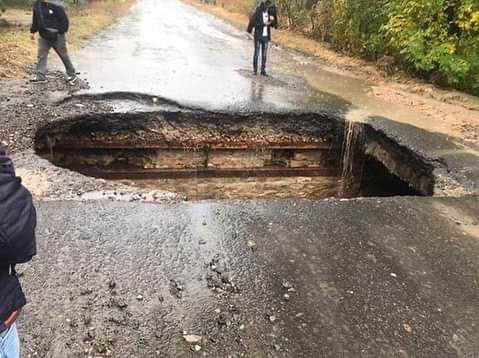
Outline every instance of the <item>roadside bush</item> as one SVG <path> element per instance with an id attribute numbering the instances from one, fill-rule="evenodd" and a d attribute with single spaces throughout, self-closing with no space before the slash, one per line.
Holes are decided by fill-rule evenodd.
<path id="1" fill-rule="evenodd" d="M 4 6 L 7 7 L 23 7 L 30 6 L 33 2 L 33 0 L 0 0 L 0 8 L 3 1 Z"/>
<path id="2" fill-rule="evenodd" d="M 447 85 L 479 95 L 479 0 L 277 0 L 282 27 L 301 31 L 321 40 L 330 42 L 337 48 L 355 54 L 374 59 L 393 57 L 398 65 L 428 79 L 441 84 Z"/>
<path id="3" fill-rule="evenodd" d="M 436 79 L 440 83 L 450 85 L 479 95 L 479 4 L 473 0 L 464 0 L 460 1 L 450 0 L 404 0 L 391 2 L 387 8 L 390 17 L 383 28 L 387 39 L 387 45 L 391 52 L 407 66 L 428 77 Z"/>
<path id="4" fill-rule="evenodd" d="M 384 52 L 384 40 L 381 28 L 385 21 L 385 6 L 388 0 L 335 0 L 335 18 L 333 42 L 338 48 L 362 55 L 375 57 Z"/>
<path id="5" fill-rule="evenodd" d="M 4 0 L 0 0 L 0 17 L 1 17 L 3 12 L 5 12 L 6 8 L 5 10 L 5 5 L 3 1 Z"/>
<path id="6" fill-rule="evenodd" d="M 280 25 L 289 29 L 304 31 L 309 32 L 312 30 L 311 21 L 311 16 L 314 11 L 316 5 L 319 0 L 277 0 L 276 4 L 278 8 L 279 14 L 281 14 L 280 21 Z"/>
<path id="7" fill-rule="evenodd" d="M 311 15 L 312 21 L 312 31 L 313 37 L 317 38 L 323 41 L 331 42 L 333 38 L 335 19 L 335 7 L 334 0 L 322 0 L 315 5 L 313 11 Z"/>

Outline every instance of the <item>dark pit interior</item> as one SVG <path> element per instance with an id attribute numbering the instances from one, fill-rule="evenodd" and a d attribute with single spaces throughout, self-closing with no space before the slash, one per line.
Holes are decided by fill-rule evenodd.
<path id="1" fill-rule="evenodd" d="M 150 113 L 124 113 L 89 115 L 53 122 L 38 130 L 35 141 L 35 151 L 55 164 L 90 176 L 120 181 L 142 188 L 177 192 L 191 199 L 255 198 L 311 198 L 408 195 L 431 195 L 433 190 L 432 166 L 407 149 L 366 124 L 348 123 L 320 114 L 255 114 L 245 115 L 184 111 L 165 111 Z"/>

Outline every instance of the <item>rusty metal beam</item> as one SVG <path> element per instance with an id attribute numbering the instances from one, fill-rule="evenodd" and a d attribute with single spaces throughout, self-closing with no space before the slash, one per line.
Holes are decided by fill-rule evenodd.
<path id="1" fill-rule="evenodd" d="M 258 149 L 287 150 L 340 150 L 340 147 L 329 144 L 315 143 L 293 144 L 278 144 L 258 143 L 254 145 L 237 145 L 239 146 L 217 144 L 196 146 L 186 146 L 163 144 L 145 144 L 137 145 L 101 143 L 82 142 L 73 144 L 71 143 L 57 144 L 51 149 L 60 151 L 71 150 L 87 150 L 91 149 L 100 150 L 180 150 L 188 151 L 197 150 L 254 150 Z"/>
<path id="2" fill-rule="evenodd" d="M 225 168 L 221 169 L 211 168 L 185 169 L 120 169 L 116 170 L 96 168 L 83 168 L 77 170 L 86 175 L 108 179 L 149 179 L 172 178 L 191 178 L 196 177 L 200 178 L 215 177 L 284 177 L 301 176 L 310 177 L 314 176 L 335 177 L 339 177 L 338 169 L 334 168 L 284 168 L 280 167 L 260 168 L 236 168 L 229 169 Z"/>

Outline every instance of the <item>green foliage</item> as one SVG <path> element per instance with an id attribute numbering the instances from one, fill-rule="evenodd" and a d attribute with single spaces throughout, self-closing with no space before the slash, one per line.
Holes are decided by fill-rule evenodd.
<path id="1" fill-rule="evenodd" d="M 282 26 L 302 30 L 322 40 L 329 41 L 339 49 L 370 58 L 376 59 L 386 56 L 393 56 L 399 65 L 431 80 L 479 95 L 479 0 L 276 0 L 283 19 Z"/>
<path id="2" fill-rule="evenodd" d="M 33 0 L 0 0 L 0 3 L 4 2 L 3 3 L 5 7 L 21 7 L 30 6 L 33 2 Z M 0 6 L 1 8 L 1 4 Z"/>
<path id="3" fill-rule="evenodd" d="M 310 0 L 278 0 L 277 3 L 278 9 L 284 18 L 283 24 L 288 28 L 294 29 L 298 30 L 304 28 L 307 24 L 312 10 L 315 3 Z"/>
<path id="4" fill-rule="evenodd" d="M 312 22 L 312 30 L 313 36 L 322 40 L 330 42 L 333 38 L 333 33 L 335 14 L 335 0 L 323 0 L 315 5 L 313 12 L 311 16 Z"/>
<path id="5" fill-rule="evenodd" d="M 335 0 L 334 42 L 337 46 L 350 51 L 364 55 L 374 55 L 383 51 L 384 47 L 384 41 L 383 36 L 380 30 L 385 18 L 385 11 L 386 0 Z"/>
<path id="6" fill-rule="evenodd" d="M 438 79 L 445 84 L 474 93 L 479 94 L 478 78 L 479 74 L 479 3 L 475 0 L 463 0 L 459 1 L 449 0 L 403 0 L 401 1 L 391 1 L 387 8 L 389 16 L 383 28 L 388 50 L 407 66 L 427 76 Z"/>

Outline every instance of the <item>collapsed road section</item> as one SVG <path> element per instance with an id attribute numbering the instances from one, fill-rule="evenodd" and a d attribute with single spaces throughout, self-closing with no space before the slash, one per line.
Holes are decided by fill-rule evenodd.
<path id="1" fill-rule="evenodd" d="M 432 195 L 434 189 L 433 166 L 409 150 L 364 123 L 346 122 L 318 113 L 288 114 L 270 114 L 266 113 L 238 114 L 197 111 L 173 111 L 142 113 L 124 113 L 92 114 L 69 118 L 46 125 L 38 130 L 35 140 L 35 151 L 55 164 L 90 176 L 131 182 L 139 186 L 184 193 L 187 198 L 303 197 L 310 198 L 409 195 Z"/>

